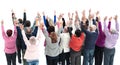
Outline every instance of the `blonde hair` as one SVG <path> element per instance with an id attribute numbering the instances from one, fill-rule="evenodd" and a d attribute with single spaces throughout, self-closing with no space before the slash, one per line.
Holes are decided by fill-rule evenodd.
<path id="1" fill-rule="evenodd" d="M 52 43 L 56 43 L 57 41 L 57 34 L 55 32 L 51 32 L 50 35 L 50 37 L 52 41 Z"/>

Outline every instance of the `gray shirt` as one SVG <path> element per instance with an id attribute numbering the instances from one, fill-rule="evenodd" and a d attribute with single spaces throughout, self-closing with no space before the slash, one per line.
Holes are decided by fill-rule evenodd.
<path id="1" fill-rule="evenodd" d="M 45 50 L 45 54 L 52 57 L 58 56 L 60 52 L 59 49 L 59 44 L 60 38 L 59 36 L 56 43 L 52 43 L 52 41 L 48 34 L 48 33 L 45 29 L 43 32 L 46 38 L 46 43 Z"/>

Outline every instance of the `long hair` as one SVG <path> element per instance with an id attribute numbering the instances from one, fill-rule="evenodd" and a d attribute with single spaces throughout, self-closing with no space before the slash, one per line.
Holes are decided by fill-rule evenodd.
<path id="1" fill-rule="evenodd" d="M 50 37 L 52 41 L 52 43 L 56 43 L 57 41 L 57 34 L 55 32 L 51 32 L 50 35 Z"/>

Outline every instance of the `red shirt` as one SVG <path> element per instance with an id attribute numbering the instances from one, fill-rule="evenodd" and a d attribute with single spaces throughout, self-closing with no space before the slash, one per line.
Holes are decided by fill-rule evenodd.
<path id="1" fill-rule="evenodd" d="M 74 35 L 73 34 L 70 40 L 70 45 L 69 43 L 70 48 L 71 48 L 75 51 L 80 51 L 84 41 L 85 37 L 84 32 L 83 34 L 82 32 L 80 37 L 77 37 Z"/>

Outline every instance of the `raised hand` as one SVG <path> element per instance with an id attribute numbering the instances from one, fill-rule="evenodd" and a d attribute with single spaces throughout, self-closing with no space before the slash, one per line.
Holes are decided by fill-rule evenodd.
<path id="1" fill-rule="evenodd" d="M 107 16 L 104 17 L 104 23 L 107 19 Z"/>
<path id="2" fill-rule="evenodd" d="M 117 23 L 118 16 L 116 15 L 113 17 L 115 18 L 114 19 Z"/>
<path id="3" fill-rule="evenodd" d="M 112 19 L 112 17 L 110 17 L 109 20 L 110 22 Z"/>
<path id="4" fill-rule="evenodd" d="M 96 12 L 96 17 L 98 17 L 99 11 Z"/>
<path id="5" fill-rule="evenodd" d="M 4 23 L 3 19 L 1 22 L 1 25 L 5 24 Z"/>

